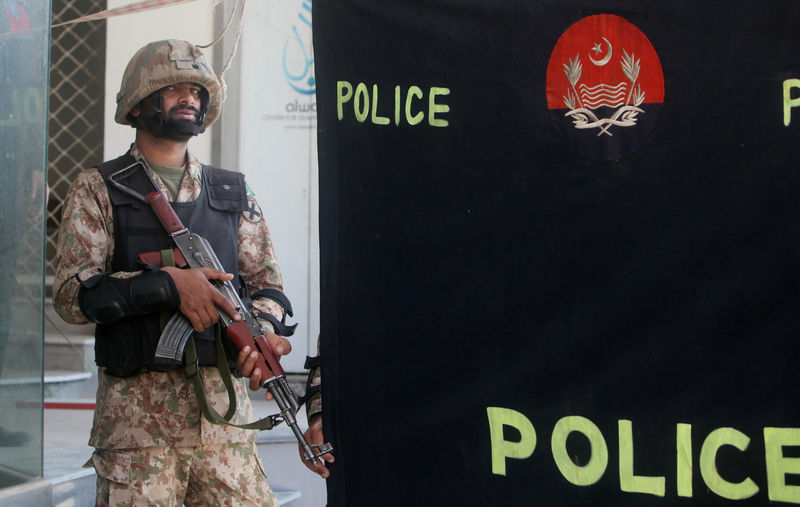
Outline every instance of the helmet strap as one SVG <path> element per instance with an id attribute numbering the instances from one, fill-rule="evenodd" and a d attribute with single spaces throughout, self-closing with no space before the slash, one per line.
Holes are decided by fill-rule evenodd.
<path id="1" fill-rule="evenodd" d="M 160 92 L 160 90 L 157 90 L 151 94 L 151 103 L 153 110 L 157 112 L 159 118 L 162 125 L 166 125 L 167 121 L 165 115 L 163 111 L 163 97 Z"/>
<path id="2" fill-rule="evenodd" d="M 205 87 L 201 87 L 201 104 L 200 113 L 198 116 L 197 123 L 201 128 L 200 133 L 205 132 L 205 120 L 209 107 L 209 94 Z"/>

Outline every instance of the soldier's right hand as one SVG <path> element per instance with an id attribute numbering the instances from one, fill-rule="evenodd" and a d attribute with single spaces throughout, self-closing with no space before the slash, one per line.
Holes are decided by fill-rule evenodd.
<path id="1" fill-rule="evenodd" d="M 233 319 L 239 321 L 241 317 L 234 307 L 208 280 L 230 281 L 234 275 L 210 268 L 201 268 L 181 269 L 173 267 L 162 267 L 172 278 L 178 290 L 180 298 L 179 310 L 187 317 L 196 331 L 201 331 L 217 322 L 219 318 L 218 307 L 230 315 Z"/>

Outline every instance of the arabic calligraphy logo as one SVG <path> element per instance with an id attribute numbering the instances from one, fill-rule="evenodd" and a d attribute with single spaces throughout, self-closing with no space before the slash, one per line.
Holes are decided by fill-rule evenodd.
<path id="1" fill-rule="evenodd" d="M 547 74 L 547 91 L 548 105 L 558 129 L 568 138 L 577 144 L 581 152 L 590 156 L 611 159 L 630 153 L 641 145 L 645 135 L 650 133 L 663 103 L 664 87 L 660 61 L 650 42 L 638 28 L 620 17 L 612 15 L 595 15 L 583 19 L 571 26 L 559 39 L 550 58 Z M 595 138 L 618 138 L 622 132 L 641 126 L 640 132 L 628 132 L 619 139 L 593 140 L 573 131 L 593 132 Z M 591 65 L 584 70 L 581 56 L 585 54 Z M 615 59 L 614 45 L 621 49 Z"/>
<path id="2" fill-rule="evenodd" d="M 316 90 L 316 82 L 314 74 L 314 65 L 313 48 L 311 44 L 311 35 L 312 23 L 310 19 L 311 13 L 311 0 L 304 0 L 301 7 L 298 17 L 302 23 L 300 25 L 307 37 L 306 41 L 301 35 L 297 24 L 292 26 L 292 34 L 287 39 L 284 45 L 282 57 L 282 63 L 284 74 L 288 84 L 297 92 L 306 95 L 313 95 Z"/>

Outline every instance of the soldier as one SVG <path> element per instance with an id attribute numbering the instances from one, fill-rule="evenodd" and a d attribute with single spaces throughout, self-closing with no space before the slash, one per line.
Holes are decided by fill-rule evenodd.
<path id="1" fill-rule="evenodd" d="M 236 310 L 208 280 L 230 280 L 253 297 L 254 310 L 266 331 L 283 321 L 283 307 L 263 295 L 283 286 L 270 234 L 254 197 L 241 174 L 204 166 L 188 150 L 188 141 L 218 119 L 221 107 L 221 84 L 198 48 L 185 41 L 165 40 L 148 44 L 134 55 L 124 72 L 114 120 L 136 128 L 135 141 L 126 155 L 80 173 L 67 194 L 59 236 L 53 297 L 56 310 L 68 323 L 96 322 L 95 349 L 98 372 L 97 401 L 89 444 L 96 449 L 89 463 L 97 471 L 97 505 L 243 505 L 278 506 L 255 449 L 256 431 L 212 424 L 201 415 L 191 381 L 187 379 L 181 365 L 169 368 L 153 360 L 162 322 L 177 310 L 191 320 L 208 402 L 218 412 L 227 410 L 228 399 L 215 348 L 216 306 L 238 319 Z M 162 258 L 164 266 L 143 267 L 136 260 L 140 252 L 171 250 L 170 238 L 148 205 L 130 197 L 109 181 L 114 180 L 148 194 L 155 187 L 165 194 L 186 227 L 208 239 L 227 272 L 204 268 L 180 269 L 170 266 L 168 256 Z M 250 387 L 257 390 L 263 372 L 253 366 L 257 354 L 246 347 L 239 353 L 224 339 L 230 370 L 250 378 Z M 240 424 L 254 419 L 244 377 L 233 382 L 238 410 L 231 422 Z M 275 353 L 284 355 L 292 349 L 287 339 L 267 334 Z"/>

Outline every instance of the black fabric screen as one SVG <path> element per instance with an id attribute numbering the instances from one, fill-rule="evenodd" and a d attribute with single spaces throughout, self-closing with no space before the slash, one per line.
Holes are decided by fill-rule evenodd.
<path id="1" fill-rule="evenodd" d="M 325 0 L 314 3 L 314 38 L 319 124 L 323 403 L 326 436 L 336 447 L 329 506 L 401 505 L 680 505 L 800 503 L 800 411 L 797 400 L 800 317 L 800 146 L 800 9 L 796 2 L 674 1 Z"/>

